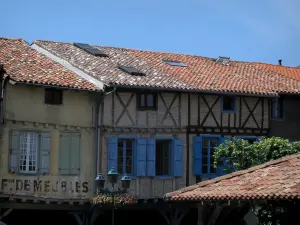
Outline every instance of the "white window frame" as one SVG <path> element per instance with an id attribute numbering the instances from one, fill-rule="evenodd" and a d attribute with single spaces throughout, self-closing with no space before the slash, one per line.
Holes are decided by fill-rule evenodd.
<path id="1" fill-rule="evenodd" d="M 20 173 L 33 174 L 37 172 L 38 170 L 38 152 L 39 146 L 38 148 L 39 140 L 39 134 L 36 132 L 31 132 L 27 131 L 29 132 L 20 132 L 20 144 L 19 151 L 20 149 L 19 160 L 19 171 Z M 30 164 L 31 161 L 35 167 L 35 170 L 29 170 Z M 25 170 L 23 170 L 24 165 L 25 166 Z M 24 163 L 25 160 L 25 165 Z"/>

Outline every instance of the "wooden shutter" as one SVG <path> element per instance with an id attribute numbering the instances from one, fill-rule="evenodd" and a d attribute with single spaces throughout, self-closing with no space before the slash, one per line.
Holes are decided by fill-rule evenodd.
<path id="1" fill-rule="evenodd" d="M 202 137 L 198 136 L 195 136 L 193 140 L 193 174 L 196 175 L 201 175 L 202 171 Z"/>
<path id="2" fill-rule="evenodd" d="M 70 171 L 70 133 L 62 133 L 60 136 L 60 163 L 59 170 L 61 175 L 69 175 Z"/>
<path id="3" fill-rule="evenodd" d="M 137 147 L 136 151 L 137 159 L 137 176 L 146 176 L 146 168 L 147 150 L 147 143 L 146 139 L 139 138 L 138 140 L 137 138 Z"/>
<path id="4" fill-rule="evenodd" d="M 156 163 L 155 165 L 156 154 L 155 139 L 148 139 L 147 142 L 147 176 L 149 176 L 154 177 L 156 173 Z"/>
<path id="5" fill-rule="evenodd" d="M 181 177 L 183 173 L 183 141 L 181 140 L 175 139 L 174 142 L 174 146 L 173 144 L 174 150 L 173 148 L 174 156 L 174 161 L 173 166 L 174 176 L 177 177 Z"/>
<path id="6" fill-rule="evenodd" d="M 108 137 L 108 171 L 113 168 L 116 170 L 117 170 L 117 159 L 118 155 L 117 152 L 117 148 L 118 138 L 116 137 Z"/>
<path id="7" fill-rule="evenodd" d="M 70 157 L 69 155 L 70 161 L 70 175 L 79 175 L 80 173 L 80 155 L 81 143 L 80 138 L 81 140 L 81 135 L 78 133 L 71 133 L 70 136 L 70 152 L 69 150 Z"/>
<path id="8" fill-rule="evenodd" d="M 39 173 L 41 173 L 45 174 L 49 173 L 50 163 L 50 156 L 51 138 L 51 134 L 49 133 L 43 132 L 41 133 L 40 134 L 40 139 L 39 163 Z"/>
<path id="9" fill-rule="evenodd" d="M 20 147 L 20 133 L 17 131 L 11 131 L 10 134 L 10 154 L 9 167 L 9 171 L 13 173 L 15 173 L 19 172 L 19 165 Z"/>

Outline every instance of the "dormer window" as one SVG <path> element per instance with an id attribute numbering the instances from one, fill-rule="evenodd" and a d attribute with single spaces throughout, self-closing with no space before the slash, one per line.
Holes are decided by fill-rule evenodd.
<path id="1" fill-rule="evenodd" d="M 163 60 L 163 62 L 164 62 L 171 66 L 188 67 L 187 66 L 187 65 L 182 62 L 178 61 L 167 60 Z"/>
<path id="2" fill-rule="evenodd" d="M 229 65 L 230 59 L 230 57 L 224 57 L 220 56 L 216 59 L 216 63 L 219 64 L 225 65 Z"/>
<path id="3" fill-rule="evenodd" d="M 119 66 L 119 70 L 120 69 L 132 75 L 139 76 L 145 76 L 145 73 L 142 72 L 133 67 L 127 66 Z"/>

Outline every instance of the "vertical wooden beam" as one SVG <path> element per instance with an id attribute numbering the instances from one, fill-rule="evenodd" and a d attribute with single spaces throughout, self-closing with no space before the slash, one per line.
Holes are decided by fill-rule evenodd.
<path id="1" fill-rule="evenodd" d="M 115 112 L 115 93 L 116 92 L 112 93 L 112 126 L 116 125 L 115 124 L 115 120 L 114 116 Z"/>
<path id="2" fill-rule="evenodd" d="M 190 147 L 189 132 L 189 127 L 186 132 L 186 165 L 185 163 L 186 169 L 186 186 L 189 186 L 189 166 L 190 162 L 189 164 Z M 191 117 L 190 113 L 191 115 L 191 106 L 190 93 L 188 93 L 188 127 L 192 126 L 191 125 L 191 118 L 189 117 Z"/>
<path id="3" fill-rule="evenodd" d="M 264 101 L 265 103 L 264 98 L 261 99 L 262 104 L 261 108 L 262 106 L 262 112 L 261 127 L 261 132 L 263 132 L 264 122 L 264 112 L 265 114 L 264 105 L 265 104 Z"/>
<path id="4" fill-rule="evenodd" d="M 198 204 L 197 205 L 197 209 L 198 213 L 196 214 L 198 214 L 197 225 L 204 225 L 204 208 L 200 203 Z"/>
<path id="5" fill-rule="evenodd" d="M 201 106 L 200 97 L 200 93 L 198 93 L 197 98 L 198 102 L 197 100 L 198 104 L 197 102 L 198 106 L 198 110 L 196 111 L 198 111 L 198 115 L 196 116 L 198 116 L 197 121 L 198 126 L 200 127 L 201 121 L 200 120 L 201 118 L 200 117 L 201 109 L 200 104 Z"/>
<path id="6" fill-rule="evenodd" d="M 239 127 L 241 127 L 242 123 L 242 98 L 240 95 L 239 102 Z"/>
<path id="7" fill-rule="evenodd" d="M 183 93 L 179 92 L 179 96 L 177 97 L 179 97 L 178 102 L 179 107 L 178 108 L 178 119 L 179 127 L 181 128 L 182 127 L 181 120 L 181 102 L 182 94 Z"/>

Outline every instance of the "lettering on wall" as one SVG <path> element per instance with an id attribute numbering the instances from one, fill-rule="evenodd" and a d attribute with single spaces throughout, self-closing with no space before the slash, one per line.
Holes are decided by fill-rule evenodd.
<path id="1" fill-rule="evenodd" d="M 44 193 L 56 192 L 60 193 L 62 192 L 81 193 L 86 193 L 89 191 L 89 187 L 88 182 L 72 181 L 61 181 L 43 180 L 39 180 L 17 179 L 1 179 L 1 190 L 5 192 L 7 191 L 10 192 L 23 192 Z"/>

